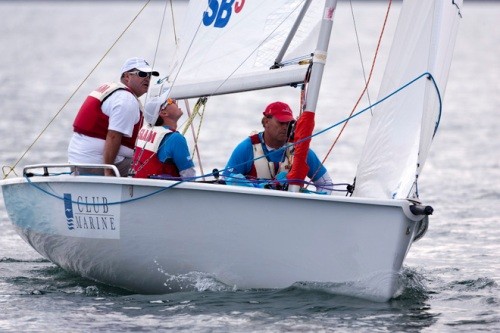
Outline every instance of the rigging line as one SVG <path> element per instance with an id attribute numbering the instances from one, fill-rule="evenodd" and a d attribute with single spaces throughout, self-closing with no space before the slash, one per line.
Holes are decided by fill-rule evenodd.
<path id="1" fill-rule="evenodd" d="M 199 132 L 198 130 L 198 135 L 195 133 L 194 126 L 192 122 L 197 114 L 199 114 L 199 109 L 202 102 L 200 97 L 196 103 L 192 114 L 191 112 L 188 99 L 184 100 L 186 106 L 189 122 L 185 127 L 182 132 L 183 136 L 190 126 L 194 142 L 194 146 L 192 159 L 195 153 L 196 154 L 201 174 L 204 174 L 201 157 L 198 144 Z M 204 181 L 206 177 L 202 177 Z M 201 125 L 201 119 L 200 121 L 200 127 Z"/>
<path id="2" fill-rule="evenodd" d="M 170 4 L 172 24 L 172 26 L 174 33 L 174 42 L 177 47 L 178 43 L 178 39 L 176 31 L 175 21 L 175 17 L 173 7 L 173 0 L 168 0 L 170 1 L 165 1 L 165 4 L 163 12 L 162 19 L 160 26 L 160 32 L 159 30 L 155 51 L 153 61 L 153 69 L 156 61 L 163 28 L 165 21 L 168 4 Z M 156 154 L 151 155 L 145 162 L 138 166 L 139 161 L 144 151 L 147 142 L 145 142 L 142 148 L 143 149 L 137 160 L 133 160 L 132 164 L 131 169 L 137 164 L 138 171 L 142 169 L 149 162 L 151 158 L 155 156 Z M 187 100 L 185 100 L 186 106 L 189 108 Z M 201 164 L 201 160 L 199 160 L 200 165 L 200 169 L 202 169 Z M 150 96 L 146 96 L 146 100 Z M 155 124 L 152 124 L 154 128 Z M 142 128 L 142 123 L 141 126 Z"/>
<path id="3" fill-rule="evenodd" d="M 417 81 L 424 77 L 427 79 L 431 80 L 438 96 L 439 104 L 439 113 L 434 132 L 434 136 L 439 126 L 442 109 L 442 103 L 441 94 L 438 87 L 437 83 L 431 73 L 425 72 L 421 74 L 384 97 L 376 102 L 340 121 L 324 129 L 313 134 L 309 137 L 307 137 L 297 142 L 298 143 L 307 140 L 316 136 L 322 134 L 331 129 L 354 118 L 380 104 L 394 95 L 405 89 Z M 287 146 L 285 146 L 279 149 L 283 149 Z"/>
<path id="4" fill-rule="evenodd" d="M 42 130 L 35 139 L 24 152 L 21 156 L 14 164 L 9 172 L 5 175 L 3 179 L 7 178 L 11 172 L 20 162 L 38 141 L 51 124 L 52 124 L 69 102 L 75 95 L 80 89 L 104 59 L 128 30 L 142 12 L 150 2 L 152 0 L 148 0 L 144 5 L 134 17 L 113 43 L 99 60 L 97 63 L 82 81 L 77 87 L 52 118 L 49 122 Z"/>
<path id="5" fill-rule="evenodd" d="M 429 80 L 431 80 L 434 87 L 438 96 L 439 110 L 438 118 L 436 121 L 434 136 L 439 126 L 442 109 L 442 103 L 441 94 L 438 87 L 437 83 L 431 73 L 425 72 L 406 83 L 382 98 L 373 104 L 369 105 L 365 108 L 359 111 L 328 127 L 300 140 L 285 144 L 285 145 L 273 151 L 279 151 L 284 150 L 292 146 L 303 142 L 326 132 L 344 123 L 348 122 L 352 119 L 362 114 L 376 106 L 382 103 L 386 100 L 403 90 L 410 86 L 417 81 L 424 77 Z"/>
<path id="6" fill-rule="evenodd" d="M 198 108 L 197 112 L 200 117 L 199 124 L 198 122 L 198 127 L 196 133 L 196 145 L 198 144 L 198 140 L 200 136 L 201 129 L 204 118 L 204 115 L 206 107 L 206 98 L 205 98 L 200 101 L 201 105 L 198 106 Z M 202 111 L 200 115 L 199 109 L 202 105 Z M 200 164 L 201 162 L 201 157 L 200 159 Z M 198 153 L 199 155 L 199 151 L 198 149 Z M 193 129 L 194 131 L 194 128 Z"/>
<path id="7" fill-rule="evenodd" d="M 153 70 L 155 67 L 156 62 L 160 43 L 162 32 L 165 20 L 167 7 L 167 2 L 166 0 L 165 5 L 163 11 L 160 27 L 156 43 L 155 48 L 152 65 Z M 140 127 L 141 129 L 144 124 L 144 119 L 143 116 L 140 120 Z M 147 94 L 145 98 L 145 100 L 144 104 L 146 104 L 149 96 L 149 94 Z"/>
<path id="8" fill-rule="evenodd" d="M 168 186 L 136 198 L 113 202 L 99 203 L 92 203 L 95 205 L 116 205 L 129 203 L 143 199 L 160 193 L 175 187 L 184 181 L 178 181 L 173 184 Z M 66 200 L 55 193 L 52 193 L 31 181 L 30 177 L 25 177 L 28 184 L 46 194 L 62 201 Z M 71 201 L 72 203 L 84 205 L 88 205 L 89 204 L 81 202 L 75 201 Z"/>
<path id="9" fill-rule="evenodd" d="M 16 177 L 17 176 L 18 176 L 16 172 L 15 171 L 15 165 L 14 167 L 10 166 L 2 166 L 2 172 L 4 176 L 4 178 L 2 179 L 5 179 L 12 171 Z M 7 169 L 9 170 L 8 173 L 4 170 Z"/>
<path id="10" fill-rule="evenodd" d="M 155 65 L 158 53 L 159 47 L 160 42 L 163 28 L 165 22 L 166 12 L 168 4 L 166 1 L 165 4 L 163 11 L 160 27 L 158 34 L 158 37 L 156 43 L 154 55 L 153 60 L 153 70 L 155 67 Z"/>
<path id="11" fill-rule="evenodd" d="M 176 29 L 175 21 L 175 17 L 173 9 L 173 0 L 170 0 L 171 15 L 172 19 L 172 28 L 173 28 L 175 43 L 177 47 L 178 44 L 178 39 Z"/>
<path id="12" fill-rule="evenodd" d="M 156 42 L 152 68 L 155 68 L 155 65 L 158 53 L 162 32 L 165 20 L 168 3 L 166 0 L 164 8 L 161 22 L 157 40 Z M 131 171 L 134 168 L 136 163 L 138 164 L 141 157 L 144 152 L 147 141 L 145 140 L 142 150 L 139 156 L 135 162 L 133 159 L 130 169 Z M 142 128 L 144 124 L 144 117 L 142 117 L 140 121 L 141 121 L 140 128 Z M 144 105 L 145 103 L 146 105 L 149 95 L 147 93 L 145 101 Z M 144 163 L 143 165 L 138 166 L 138 170 L 142 169 L 144 167 Z M 170 0 L 170 4 L 172 7 L 172 0 Z M 153 126 L 156 124 L 152 124 Z M 175 26 L 174 29 L 175 31 Z M 129 173 L 130 175 L 130 170 Z"/>
<path id="13" fill-rule="evenodd" d="M 188 117 L 186 120 L 180 127 L 183 127 L 183 130 L 180 132 L 184 135 L 192 124 L 196 116 L 199 115 L 201 118 L 201 115 L 199 111 L 199 108 L 203 105 L 205 110 L 205 106 L 207 101 L 207 97 L 201 97 L 199 98 L 198 98 L 193 109 L 193 113 L 191 115 L 188 110 Z"/>
<path id="14" fill-rule="evenodd" d="M 355 31 L 357 45 L 358 49 L 358 53 L 360 58 L 361 69 L 362 67 L 363 78 L 365 82 L 365 86 L 368 87 L 368 84 L 366 76 L 366 72 L 364 64 L 363 57 L 359 40 L 359 37 L 357 29 L 356 21 L 354 13 L 353 5 L 352 4 L 352 0 L 349 1 L 350 4 L 351 14 L 353 21 L 354 33 Z M 368 103 L 371 104 L 371 100 L 369 92 L 369 90 L 366 90 L 367 95 Z"/>
<path id="15" fill-rule="evenodd" d="M 187 56 L 192 47 L 194 43 L 195 39 L 199 32 L 203 21 L 201 20 L 200 19 L 197 29 L 196 27 L 196 31 L 193 36 L 193 37 L 189 43 L 189 45 L 187 48 L 183 58 L 180 64 L 179 65 L 179 69 L 176 71 L 175 76 L 172 81 L 171 86 L 169 90 L 168 96 L 170 96 L 170 92 L 173 87 L 175 86 L 175 82 L 176 82 L 179 75 L 187 58 Z M 209 4 L 208 2 L 206 9 L 208 9 Z"/>
<path id="16" fill-rule="evenodd" d="M 201 97 L 196 101 L 192 115 L 188 108 L 188 118 L 184 124 L 183 123 L 184 128 L 181 132 L 184 136 L 190 126 L 191 128 L 194 141 L 195 149 L 196 151 L 198 148 L 198 140 L 200 135 L 201 129 L 202 124 L 204 119 L 204 115 L 206 107 L 207 97 Z M 199 121 L 197 130 L 195 133 L 193 122 L 197 115 L 200 117 L 200 121 Z M 186 106 L 188 106 L 188 99 L 185 100 Z M 203 106 L 202 112 L 200 114 L 200 108 Z M 193 154 L 194 157 L 194 151 Z M 200 161 L 201 163 L 201 158 Z M 198 153 L 199 156 L 199 152 Z"/>
<path id="17" fill-rule="evenodd" d="M 175 19 L 174 9 L 173 0 L 169 0 L 171 17 L 172 23 L 172 28 L 174 36 L 174 43 L 176 47 L 175 49 L 177 53 L 178 51 L 179 41 L 178 39 L 176 26 Z M 163 83 L 163 82 L 169 78 L 167 73 L 167 75 L 161 79 L 159 78 L 156 83 L 159 84 Z M 166 12 L 167 4 L 167 0 L 165 2 L 164 13 L 164 17 L 166 17 L 165 10 Z M 161 27 L 163 27 L 164 21 L 163 19 L 162 22 Z M 156 54 L 155 52 L 155 56 L 156 58 Z"/>
<path id="18" fill-rule="evenodd" d="M 327 159 L 335 146 L 347 125 L 349 120 L 358 106 L 362 98 L 367 90 L 372 77 L 377 57 L 385 30 L 392 3 L 392 0 L 389 0 L 389 2 L 384 20 L 373 59 L 369 75 L 364 88 L 361 93 L 352 110 L 349 116 L 343 125 L 338 134 L 327 153 L 323 159 L 322 164 L 324 164 Z M 319 170 L 320 169 L 316 170 L 314 175 L 316 175 Z"/>

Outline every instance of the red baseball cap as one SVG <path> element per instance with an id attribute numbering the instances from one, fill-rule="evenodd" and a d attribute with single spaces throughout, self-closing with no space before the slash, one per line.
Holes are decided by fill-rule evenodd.
<path id="1" fill-rule="evenodd" d="M 294 120 L 293 113 L 291 109 L 288 104 L 281 102 L 274 102 L 268 105 L 263 113 L 264 116 L 270 116 L 274 117 L 280 122 L 289 122 L 293 120 Z"/>

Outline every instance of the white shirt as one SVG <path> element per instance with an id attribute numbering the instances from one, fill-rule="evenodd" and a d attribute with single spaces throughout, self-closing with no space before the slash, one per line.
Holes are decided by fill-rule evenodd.
<path id="1" fill-rule="evenodd" d="M 105 100 L 101 107 L 104 114 L 106 114 L 109 118 L 108 130 L 113 130 L 121 133 L 126 137 L 132 137 L 134 125 L 140 120 L 139 102 L 131 93 L 123 90 L 118 90 Z M 91 137 L 78 133 L 74 132 L 68 147 L 68 159 L 69 163 L 78 163 L 103 164 L 103 155 L 105 140 Z M 119 163 L 126 157 L 133 158 L 133 149 L 121 145 L 114 163 Z"/>

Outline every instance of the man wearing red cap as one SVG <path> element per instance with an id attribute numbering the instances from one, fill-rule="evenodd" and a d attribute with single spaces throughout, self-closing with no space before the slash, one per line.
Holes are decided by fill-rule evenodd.
<path id="1" fill-rule="evenodd" d="M 255 179 L 283 179 L 285 174 L 290 170 L 293 159 L 293 145 L 287 145 L 290 139 L 290 128 L 294 120 L 293 113 L 288 104 L 278 101 L 268 105 L 263 113 L 262 124 L 265 131 L 252 135 L 241 142 L 234 150 L 229 160 L 223 173 L 226 179 L 231 183 L 232 176 L 237 178 L 241 175 L 250 180 Z M 333 186 L 331 179 L 326 169 L 313 151 L 309 149 L 307 157 L 307 163 L 309 167 L 308 176 L 313 182 L 319 192 L 325 192 L 330 194 Z"/>

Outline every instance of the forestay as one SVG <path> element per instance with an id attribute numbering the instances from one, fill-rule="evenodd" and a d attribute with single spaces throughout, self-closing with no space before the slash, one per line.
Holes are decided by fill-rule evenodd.
<path id="1" fill-rule="evenodd" d="M 307 65 L 291 65 L 284 68 L 270 70 L 303 7 L 308 2 L 304 0 L 265 0 L 253 1 L 237 0 L 235 1 L 190 1 L 181 34 L 179 51 L 169 71 L 169 84 L 171 97 L 184 98 L 219 94 L 280 86 L 304 81 Z M 309 8 L 284 57 L 285 61 L 300 56 L 309 56 L 314 50 L 317 33 L 324 1 L 310 1 Z"/>
<path id="2" fill-rule="evenodd" d="M 441 98 L 444 94 L 458 27 L 459 11 L 463 0 L 406 0 L 402 7 L 393 43 L 379 93 L 379 101 L 409 82 L 428 72 L 433 76 L 425 75 L 380 104 L 374 110 L 368 134 L 356 175 L 355 196 L 381 198 L 407 198 L 417 190 L 414 186 L 424 164 L 441 115 Z"/>

